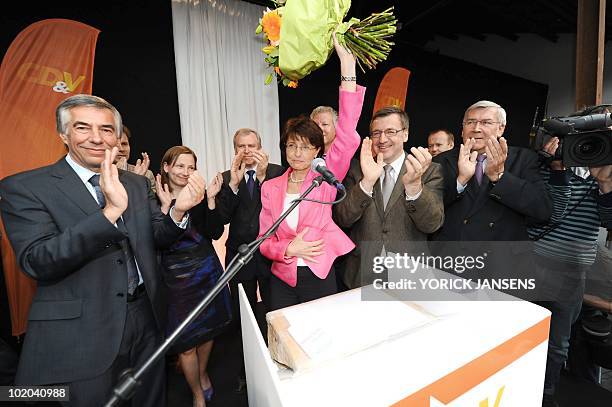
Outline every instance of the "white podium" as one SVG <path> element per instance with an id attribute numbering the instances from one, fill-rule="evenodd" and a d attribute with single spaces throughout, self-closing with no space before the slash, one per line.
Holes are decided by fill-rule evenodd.
<path id="1" fill-rule="evenodd" d="M 453 406 L 502 407 L 506 406 L 539 407 L 541 403 L 546 360 L 550 311 L 525 301 L 439 301 L 395 302 L 361 301 L 361 291 L 369 286 L 276 311 L 276 318 L 281 314 L 288 326 L 287 333 L 295 335 L 303 344 L 299 350 L 301 357 L 320 362 L 307 364 L 307 368 L 294 371 L 279 367 L 271 358 L 244 293 L 240 287 L 240 304 L 249 405 L 258 407 L 337 406 L 415 406 L 422 407 Z M 356 334 L 356 330 L 329 326 L 327 319 L 338 319 L 337 308 L 346 314 L 353 308 L 364 316 L 360 322 L 363 335 Z M 390 323 L 407 326 L 403 332 L 395 332 L 378 344 L 368 343 L 378 337 L 374 331 Z M 325 348 L 345 349 L 347 354 L 332 358 Z M 402 317 L 401 305 L 413 310 Z M 416 321 L 414 310 L 427 317 Z M 347 315 L 347 319 L 354 323 L 356 317 Z M 369 307 L 376 308 L 374 313 L 367 311 Z M 388 305 L 390 313 L 383 311 Z M 325 337 L 332 332 L 335 337 Z"/>

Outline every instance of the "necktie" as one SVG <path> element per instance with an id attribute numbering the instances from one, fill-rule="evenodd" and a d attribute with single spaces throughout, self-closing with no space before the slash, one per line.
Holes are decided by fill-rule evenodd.
<path id="1" fill-rule="evenodd" d="M 128 239 L 124 239 L 119 242 L 125 257 L 128 275 L 128 293 L 133 294 L 137 287 L 139 282 L 137 267 L 135 262 L 134 255 L 129 243 Z M 94 174 L 88 181 L 94 188 L 97 200 L 100 208 L 104 208 L 106 203 L 104 195 L 101 190 L 99 182 L 100 175 Z M 118 230 L 119 230 L 127 235 L 127 230 L 121 216 L 116 222 Z"/>
<path id="2" fill-rule="evenodd" d="M 104 194 L 102 193 L 101 188 L 99 182 L 100 175 L 96 174 L 89 179 L 89 183 L 94 187 L 95 192 L 97 201 L 100 207 L 100 208 L 104 208 L 106 203 L 105 200 Z"/>
<path id="3" fill-rule="evenodd" d="M 392 176 L 392 172 L 393 168 L 391 165 L 387 164 L 384 168 L 385 173 L 382 185 L 383 201 L 384 207 L 385 209 L 387 205 L 395 184 Z"/>
<path id="4" fill-rule="evenodd" d="M 255 184 L 254 177 L 255 171 L 253 170 L 248 170 L 247 173 L 248 177 L 247 182 L 247 187 L 249 191 L 251 197 L 253 197 L 253 193 Z"/>
<path id="5" fill-rule="evenodd" d="M 483 177 L 484 171 L 484 161 L 487 157 L 483 154 L 479 154 L 477 157 L 477 161 L 475 169 L 475 174 L 478 185 L 481 185 Z"/>

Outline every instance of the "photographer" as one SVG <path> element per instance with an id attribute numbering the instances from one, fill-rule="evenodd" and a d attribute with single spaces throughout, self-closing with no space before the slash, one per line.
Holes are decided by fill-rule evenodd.
<path id="1" fill-rule="evenodd" d="M 559 380 L 560 371 L 567 358 L 571 328 L 579 316 L 584 294 L 586 272 L 595 261 L 597 236 L 600 224 L 606 227 L 612 226 L 612 165 L 597 167 L 565 167 L 557 154 L 560 142 L 558 137 L 553 137 L 543 145 L 544 156 L 554 158 L 542 161 L 540 171 L 553 201 L 553 213 L 548 224 L 531 227 L 529 231 L 530 237 L 534 240 L 539 304 L 549 309 L 552 313 L 551 320 L 547 364 L 545 377 L 543 406 L 556 406 L 554 399 L 555 388 Z"/>

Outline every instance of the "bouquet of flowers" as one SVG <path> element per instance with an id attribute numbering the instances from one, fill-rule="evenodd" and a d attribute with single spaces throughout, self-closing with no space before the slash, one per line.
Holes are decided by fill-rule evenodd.
<path id="1" fill-rule="evenodd" d="M 299 80 L 325 64 L 333 49 L 332 33 L 335 32 L 339 43 L 354 54 L 361 70 L 365 72 L 364 66 L 371 70 L 377 63 L 386 59 L 393 44 L 387 40 L 395 34 L 397 21 L 393 13 L 393 7 L 379 13 L 375 13 L 363 20 L 352 18 L 347 22 L 342 22 L 346 15 L 350 6 L 350 0 L 279 0 L 275 2 L 278 7 L 274 10 L 266 9 L 256 30 L 256 34 L 262 34 L 267 44 L 262 50 L 266 54 L 265 61 L 273 70 L 266 79 L 265 84 L 271 83 L 275 75 L 283 85 L 296 88 Z"/>

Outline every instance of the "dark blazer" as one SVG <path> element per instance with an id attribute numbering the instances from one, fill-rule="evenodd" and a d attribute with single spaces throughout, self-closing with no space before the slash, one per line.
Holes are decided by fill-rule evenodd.
<path id="1" fill-rule="evenodd" d="M 533 256 L 533 249 L 527 233 L 527 225 L 534 223 L 547 222 L 551 214 L 552 206 L 549 194 L 539 172 L 537 155 L 533 150 L 510 146 L 505 164 L 503 176 L 494 186 L 484 174 L 480 187 L 473 176 L 461 194 L 457 193 L 458 160 L 459 148 L 442 153 L 433 159 L 442 165 L 444 177 L 444 190 L 445 220 L 443 226 L 432 236 L 431 251 L 437 256 L 486 256 L 484 269 L 461 272 L 461 276 L 467 278 L 533 278 L 535 263 Z M 520 296 L 526 294 L 519 292 L 506 291 L 511 294 Z"/>
<path id="2" fill-rule="evenodd" d="M 105 218 L 97 203 L 80 179 L 65 160 L 61 159 L 55 164 L 12 176 L 0 182 L 0 208 L 4 224 L 21 269 L 39 284 L 29 312 L 28 330 L 23 347 L 16 379 L 16 384 L 43 384 L 69 382 L 95 377 L 109 368 L 118 352 L 126 321 L 127 281 L 126 261 L 118 242 L 127 237 Z M 183 232 L 169 217 L 162 214 L 145 178 L 128 172 L 120 171 L 120 179 L 128 194 L 129 204 L 123 216 L 130 242 L 152 306 L 160 334 L 165 324 L 165 295 L 157 262 L 155 247 L 166 247 L 178 239 Z"/>
<path id="3" fill-rule="evenodd" d="M 348 196 L 334 208 L 334 217 L 339 226 L 351 229 L 350 237 L 357 246 L 347 257 L 344 281 L 348 288 L 355 288 L 370 280 L 364 273 L 372 270 L 371 259 L 380 255 L 383 244 L 386 250 L 396 253 L 419 253 L 426 249 L 427 235 L 438 229 L 442 224 L 444 217 L 444 211 L 442 199 L 442 176 L 440 166 L 434 163 L 422 176 L 423 188 L 421 195 L 415 201 L 406 201 L 404 187 L 401 179 L 407 171 L 403 164 L 386 208 L 384 209 L 380 180 L 374 184 L 372 197 L 363 192 L 359 184 L 363 176 L 359 161 L 353 159 L 350 169 L 344 181 Z"/>
<path id="4" fill-rule="evenodd" d="M 261 185 L 256 179 L 253 197 L 250 196 L 244 176 L 239 185 L 238 193 L 234 194 L 229 185 L 231 175 L 229 170 L 223 173 L 223 186 L 217 197 L 217 211 L 224 224 L 230 223 L 228 238 L 226 242 L 227 253 L 225 262 L 227 266 L 237 253 L 239 245 L 253 241 L 257 238 L 259 231 L 259 217 L 261 210 Z M 251 280 L 256 276 L 269 277 L 270 273 L 271 261 L 262 256 L 259 250 L 255 252 L 253 260 L 243 267 L 238 274 L 238 279 L 242 281 Z M 279 165 L 270 163 L 267 168 L 265 181 L 279 176 L 284 173 L 284 168 Z"/>
<path id="5" fill-rule="evenodd" d="M 462 193 L 457 193 L 456 182 L 458 174 L 457 164 L 459 147 L 434 157 L 434 161 L 441 165 L 444 178 L 444 192 L 445 220 L 443 226 L 434 236 L 434 240 L 455 241 L 512 241 L 529 240 L 527 233 L 527 223 L 547 222 L 551 214 L 552 204 L 544 182 L 539 172 L 538 158 L 535 152 L 524 148 L 510 146 L 502 178 L 493 186 L 484 174 L 481 187 L 477 184 L 475 176 L 471 179 Z"/>

